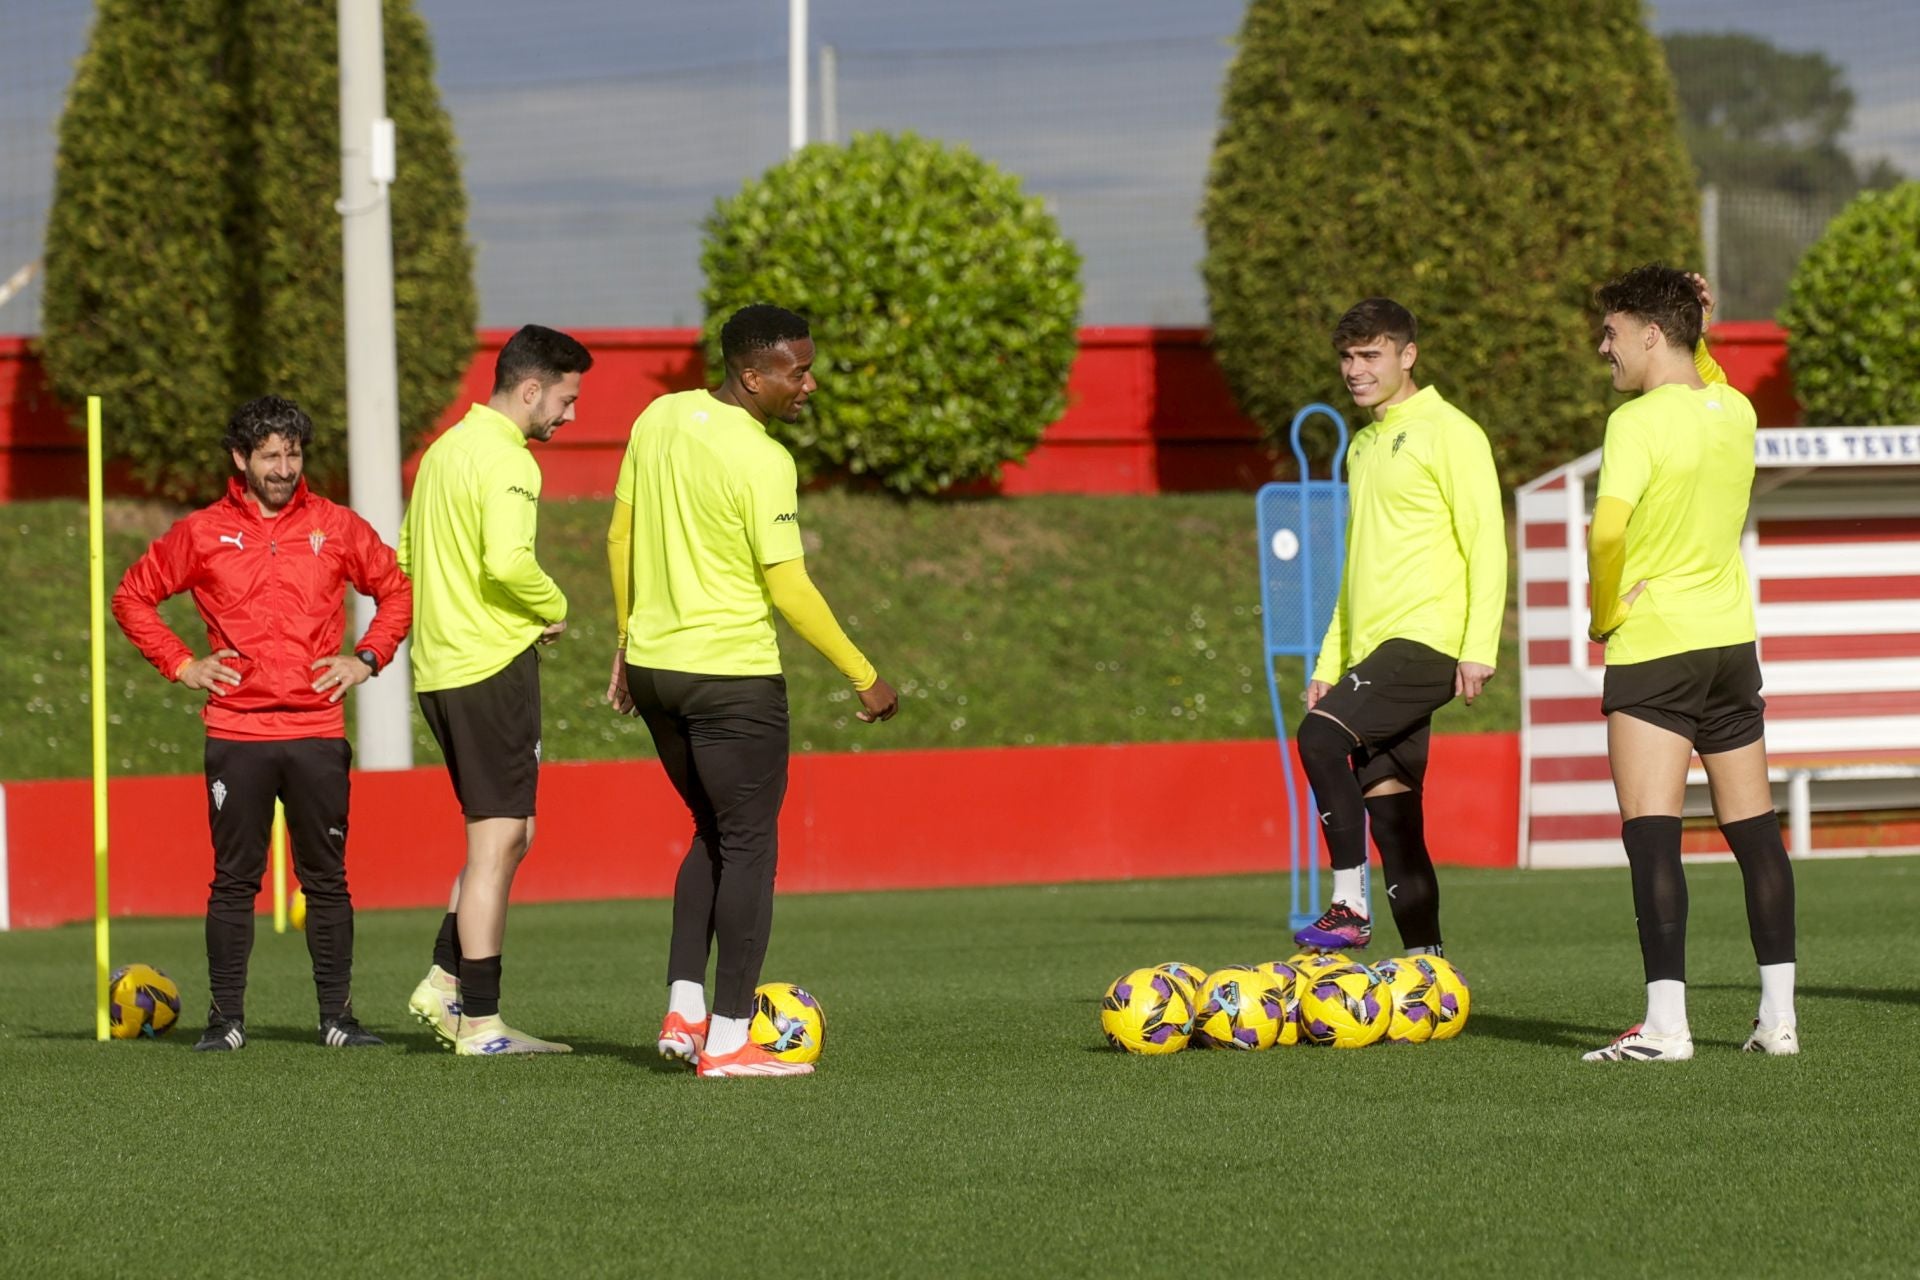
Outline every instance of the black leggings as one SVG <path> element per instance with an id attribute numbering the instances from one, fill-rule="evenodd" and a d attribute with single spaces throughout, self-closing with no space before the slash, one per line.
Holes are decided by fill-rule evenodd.
<path id="1" fill-rule="evenodd" d="M 749 1017 L 768 942 L 777 856 L 777 822 L 787 783 L 789 738 L 786 687 L 783 677 L 700 675 L 628 665 L 628 689 L 653 738 L 664 769 L 693 817 L 694 835 L 676 881 L 668 980 L 703 982 L 711 947 L 718 945 L 712 1012 L 723 1017 Z"/>

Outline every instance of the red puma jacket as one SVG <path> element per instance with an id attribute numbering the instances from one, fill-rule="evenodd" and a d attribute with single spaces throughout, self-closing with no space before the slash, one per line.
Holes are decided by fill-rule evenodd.
<path id="1" fill-rule="evenodd" d="M 239 477 L 233 477 L 226 497 L 179 520 L 129 569 L 112 598 L 113 614 L 127 635 L 162 674 L 173 680 L 195 653 L 159 618 L 158 602 L 189 590 L 208 629 L 208 651 L 231 649 L 241 655 L 225 663 L 242 674 L 240 683 L 208 697 L 201 714 L 210 737 L 234 739 L 344 737 L 345 706 L 312 689 L 315 659 L 342 653 L 346 584 L 377 601 L 376 616 L 354 649 L 374 650 L 383 671 L 412 624 L 412 588 L 391 547 L 354 511 L 311 493 L 303 478 L 278 516 L 264 518 Z"/>

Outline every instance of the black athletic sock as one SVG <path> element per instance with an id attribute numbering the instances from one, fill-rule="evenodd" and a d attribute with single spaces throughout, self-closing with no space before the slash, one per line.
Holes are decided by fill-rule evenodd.
<path id="1" fill-rule="evenodd" d="M 1352 770 L 1349 757 L 1354 745 L 1346 730 L 1327 716 L 1309 714 L 1303 721 L 1296 737 L 1300 758 L 1311 787 L 1316 810 L 1329 851 L 1331 866 L 1338 871 L 1365 865 L 1365 809 L 1361 787 Z"/>
<path id="2" fill-rule="evenodd" d="M 1689 902 L 1680 855 L 1682 825 L 1679 816 L 1645 816 L 1623 822 L 1622 836 L 1630 866 L 1632 889 L 1646 981 L 1685 980 L 1685 937 Z"/>
<path id="3" fill-rule="evenodd" d="M 457 924 L 457 913 L 448 911 L 443 918 L 434 946 L 432 963 L 451 975 L 459 977 L 459 958 Z"/>
<path id="4" fill-rule="evenodd" d="M 499 955 L 481 958 L 463 956 L 459 960 L 461 1009 L 463 1016 L 482 1017 L 497 1015 L 499 1010 L 502 963 Z"/>
<path id="5" fill-rule="evenodd" d="M 1720 826 L 1742 872 L 1750 934 L 1757 963 L 1762 966 L 1795 962 L 1795 889 L 1792 869 L 1781 837 L 1778 814 L 1771 812 Z"/>
<path id="6" fill-rule="evenodd" d="M 1389 905 L 1404 947 L 1408 949 L 1441 945 L 1437 878 L 1425 839 L 1422 799 L 1419 793 L 1410 791 L 1366 797 L 1365 802 L 1375 844 L 1380 851 Z"/>

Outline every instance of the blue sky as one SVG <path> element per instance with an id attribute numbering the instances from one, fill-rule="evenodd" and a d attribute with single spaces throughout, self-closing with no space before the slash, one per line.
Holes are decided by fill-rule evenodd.
<path id="1" fill-rule="evenodd" d="M 697 323 L 699 220 L 718 198 L 781 157 L 786 137 L 787 0 L 415 0 L 434 32 L 441 85 L 464 149 L 485 323 L 510 326 L 532 318 L 582 327 Z M 1205 323 L 1197 211 L 1231 39 L 1244 8 L 1234 0 L 811 0 L 813 39 L 840 50 L 840 118 L 845 131 L 907 128 L 970 145 L 1045 197 L 1086 256 L 1086 320 L 1095 323 Z M 1851 142 L 1861 154 L 1886 154 L 1908 173 L 1920 174 L 1920 9 L 1915 0 L 1666 0 L 1651 7 L 1655 30 L 1749 30 L 1790 49 L 1821 49 L 1845 68 L 1859 100 Z M 0 43 L 0 278 L 35 255 L 52 175 L 52 137 L 68 68 L 84 42 L 89 0 L 1 0 L 8 39 Z M 0 332 L 33 328 L 38 313 L 33 292 L 0 309 Z"/>

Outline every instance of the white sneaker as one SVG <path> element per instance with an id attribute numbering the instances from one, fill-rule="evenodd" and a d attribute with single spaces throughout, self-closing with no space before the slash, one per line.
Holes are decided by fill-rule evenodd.
<path id="1" fill-rule="evenodd" d="M 1592 1062 L 1615 1061 L 1684 1061 L 1693 1058 L 1694 1048 L 1689 1032 L 1673 1036 L 1661 1036 L 1644 1032 L 1641 1025 L 1636 1024 L 1604 1047 L 1582 1055 L 1582 1060 Z"/>
<path id="2" fill-rule="evenodd" d="M 1783 1024 L 1773 1027 L 1765 1027 L 1756 1019 L 1753 1031 L 1742 1047 L 1742 1052 L 1757 1052 L 1775 1056 L 1788 1056 L 1797 1055 L 1799 1051 L 1796 1026 L 1792 1024 Z"/>

